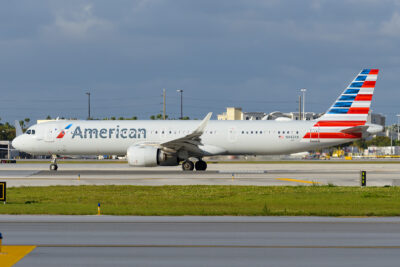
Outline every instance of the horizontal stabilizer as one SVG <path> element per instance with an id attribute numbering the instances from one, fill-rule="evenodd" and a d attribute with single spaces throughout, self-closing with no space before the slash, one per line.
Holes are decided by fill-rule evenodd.
<path id="1" fill-rule="evenodd" d="M 357 133 L 364 132 L 370 127 L 366 125 L 360 125 L 358 126 L 354 126 L 356 127 L 347 128 L 340 131 L 343 133 L 347 133 L 351 134 L 352 133 Z"/>

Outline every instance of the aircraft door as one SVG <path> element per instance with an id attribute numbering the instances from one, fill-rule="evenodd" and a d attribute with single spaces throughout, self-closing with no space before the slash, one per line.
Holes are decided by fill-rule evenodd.
<path id="1" fill-rule="evenodd" d="M 318 127 L 314 127 L 310 129 L 310 142 L 316 143 L 320 142 L 320 128 Z"/>
<path id="2" fill-rule="evenodd" d="M 54 142 L 55 136 L 55 128 L 52 126 L 48 126 L 50 127 L 46 127 L 45 130 L 44 137 L 44 141 L 49 142 Z"/>

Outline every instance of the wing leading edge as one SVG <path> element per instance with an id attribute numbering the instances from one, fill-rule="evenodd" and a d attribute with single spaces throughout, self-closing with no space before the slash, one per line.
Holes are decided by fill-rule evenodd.
<path id="1" fill-rule="evenodd" d="M 185 136 L 172 140 L 160 144 L 161 148 L 167 151 L 178 151 L 182 149 L 186 150 L 190 152 L 198 153 L 201 151 L 198 147 L 202 145 L 201 140 L 201 135 L 203 134 L 206 127 L 212 115 L 212 111 L 206 115 L 206 116 L 202 121 L 198 127 L 191 133 Z"/>

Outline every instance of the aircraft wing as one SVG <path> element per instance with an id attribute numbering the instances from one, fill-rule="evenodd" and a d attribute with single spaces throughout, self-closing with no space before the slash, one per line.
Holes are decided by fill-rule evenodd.
<path id="1" fill-rule="evenodd" d="M 161 148 L 166 149 L 164 150 L 168 151 L 172 150 L 177 151 L 181 149 L 184 149 L 191 152 L 198 153 L 200 152 L 199 145 L 201 145 L 201 135 L 203 134 L 206 127 L 212 115 L 212 111 L 206 115 L 206 116 L 202 121 L 198 127 L 191 133 L 183 137 L 168 141 L 160 144 Z"/>

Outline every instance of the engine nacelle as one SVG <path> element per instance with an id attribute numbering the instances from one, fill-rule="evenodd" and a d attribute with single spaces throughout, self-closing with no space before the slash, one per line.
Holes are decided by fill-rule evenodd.
<path id="1" fill-rule="evenodd" d="M 127 151 L 127 156 L 128 164 L 132 166 L 143 167 L 153 167 L 158 165 L 165 166 L 174 166 L 179 165 L 179 158 L 175 155 L 168 154 L 159 149 L 155 147 L 149 146 L 130 146 Z"/>

